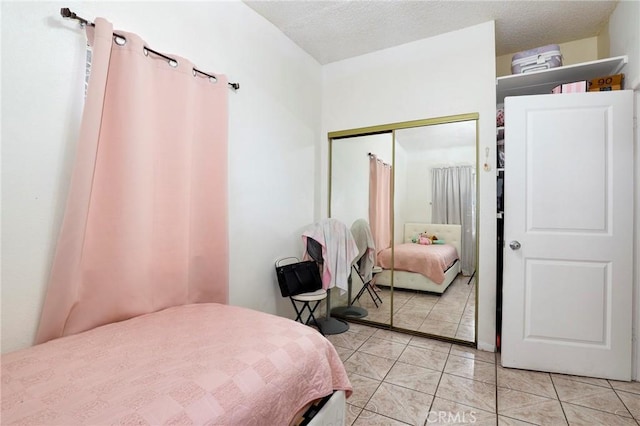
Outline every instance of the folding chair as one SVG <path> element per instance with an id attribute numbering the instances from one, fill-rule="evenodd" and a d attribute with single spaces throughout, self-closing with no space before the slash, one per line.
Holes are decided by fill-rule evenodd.
<path id="1" fill-rule="evenodd" d="M 327 298 L 327 292 L 323 288 L 315 291 L 291 296 L 288 296 L 291 301 L 297 315 L 295 320 L 306 325 L 312 324 L 316 326 L 322 335 L 324 335 L 324 333 L 314 314 L 314 313 L 321 301 Z M 300 262 L 299 258 L 293 257 L 286 257 L 276 261 L 275 266 L 277 268 L 289 264 Z M 303 315 L 306 309 L 309 313 L 305 321 L 303 321 Z M 300 308 L 298 305 L 300 303 Z"/>
<path id="2" fill-rule="evenodd" d="M 382 300 L 373 287 L 373 278 L 367 282 L 365 282 L 357 267 L 357 263 L 353 263 L 352 267 L 356 274 L 360 279 L 363 284 L 362 288 L 349 304 L 352 305 L 357 301 L 358 301 L 365 291 L 367 291 L 372 299 L 376 307 L 379 307 L 378 302 L 382 305 Z M 373 267 L 374 277 L 376 272 L 381 272 L 381 268 L 377 267 Z"/>

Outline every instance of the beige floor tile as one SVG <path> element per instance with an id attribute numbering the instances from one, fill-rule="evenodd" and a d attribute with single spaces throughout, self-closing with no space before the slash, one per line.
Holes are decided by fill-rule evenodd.
<path id="1" fill-rule="evenodd" d="M 603 394 L 567 401 L 573 404 L 606 412 L 616 415 L 627 417 L 632 417 L 632 415 L 624 404 L 620 400 L 614 391 L 610 390 Z"/>
<path id="2" fill-rule="evenodd" d="M 498 426 L 529 426 L 533 424 L 534 423 L 527 422 L 500 415 L 498 415 Z"/>
<path id="3" fill-rule="evenodd" d="M 424 321 L 424 317 L 404 316 L 399 314 L 394 317 L 393 326 L 399 328 L 413 331 L 417 330 Z"/>
<path id="4" fill-rule="evenodd" d="M 401 333 L 389 330 L 381 329 L 377 329 L 373 336 L 373 337 L 392 341 L 405 344 L 409 343 L 412 337 L 411 335 Z"/>
<path id="5" fill-rule="evenodd" d="M 634 418 L 640 421 L 640 395 L 628 392 L 617 390 L 615 391 L 622 401 L 628 410 L 632 414 Z"/>
<path id="6" fill-rule="evenodd" d="M 375 337 L 371 337 L 357 350 L 360 352 L 366 353 L 395 360 L 401 355 L 406 345 L 406 344 L 396 342 L 388 340 L 380 339 Z"/>
<path id="7" fill-rule="evenodd" d="M 435 394 L 442 372 L 401 362 L 396 362 L 384 379 L 384 382 L 404 387 L 433 395 Z"/>
<path id="8" fill-rule="evenodd" d="M 339 356 L 343 363 L 354 353 L 354 350 L 345 348 L 338 346 L 334 346 Z"/>
<path id="9" fill-rule="evenodd" d="M 455 337 L 457 339 L 468 341 L 472 342 L 475 341 L 475 327 L 473 326 L 469 326 L 460 324 L 458 327 Z"/>
<path id="10" fill-rule="evenodd" d="M 546 425 L 567 424 L 563 412 L 562 408 L 558 400 L 510 389 L 502 388 L 498 387 L 498 414 L 519 420 L 541 425 Z"/>
<path id="11" fill-rule="evenodd" d="M 418 329 L 418 331 L 429 334 L 445 337 L 449 337 L 454 338 L 459 323 L 443 322 L 439 321 L 435 322 L 426 319 L 422 325 Z"/>
<path id="12" fill-rule="evenodd" d="M 614 389 L 616 389 L 637 394 L 640 394 L 640 382 L 636 381 L 628 382 L 609 380 L 609 382 Z"/>
<path id="13" fill-rule="evenodd" d="M 433 402 L 427 421 L 427 425 L 453 425 L 472 424 L 475 426 L 496 426 L 496 414 L 473 407 L 436 397 Z"/>
<path id="14" fill-rule="evenodd" d="M 492 384 L 496 384 L 495 364 L 485 362 L 469 358 L 460 357 L 451 354 L 447 360 L 444 372 L 450 374 L 467 378 Z"/>
<path id="15" fill-rule="evenodd" d="M 378 302 L 377 308 L 373 302 L 363 303 L 362 306 L 366 309 L 367 309 L 369 316 L 373 313 L 381 313 L 390 314 L 391 310 L 391 306 L 389 302 L 383 300 L 383 302 L 382 303 Z M 367 320 L 370 317 L 366 317 Z"/>
<path id="16" fill-rule="evenodd" d="M 376 380 L 382 380 L 386 375 L 393 365 L 394 361 L 390 359 L 359 352 L 357 350 L 344 364 L 348 373 L 354 373 Z"/>
<path id="17" fill-rule="evenodd" d="M 463 315 L 460 321 L 460 325 L 468 326 L 471 327 L 475 327 L 475 316 L 464 314 Z"/>
<path id="18" fill-rule="evenodd" d="M 391 317 L 390 313 L 380 312 L 375 312 L 369 311 L 369 315 L 367 317 L 368 320 L 377 323 L 383 324 L 390 325 L 391 321 Z"/>
<path id="19" fill-rule="evenodd" d="M 357 333 L 362 336 L 366 336 L 368 337 L 374 334 L 379 329 L 362 324 L 352 323 L 350 321 L 349 326 L 349 332 Z"/>
<path id="20" fill-rule="evenodd" d="M 568 375 L 554 373 L 550 373 L 553 380 L 557 379 L 556 378 L 568 380 L 572 380 L 578 382 L 590 384 L 607 388 L 611 388 L 611 386 L 607 380 L 603 379 L 587 377 Z"/>
<path id="21" fill-rule="evenodd" d="M 432 309 L 433 305 L 428 304 L 424 305 L 416 304 L 411 304 L 408 302 L 403 305 L 398 307 L 399 306 L 394 306 L 394 313 L 410 313 L 423 316 L 427 316 Z"/>
<path id="22" fill-rule="evenodd" d="M 425 295 L 427 296 L 418 294 L 413 297 L 406 302 L 404 306 L 407 307 L 414 307 L 424 309 L 430 309 L 436 304 L 439 299 L 439 296 Z"/>
<path id="23" fill-rule="evenodd" d="M 404 307 L 397 311 L 394 315 L 394 326 L 398 320 L 402 319 L 406 322 L 410 321 L 413 323 L 419 322 L 418 326 L 424 321 L 427 316 L 429 312 L 428 310 L 415 309 L 411 309 Z"/>
<path id="24" fill-rule="evenodd" d="M 369 312 L 374 311 L 382 311 L 391 312 L 391 299 L 386 299 L 382 296 L 382 302 L 375 300 L 378 302 L 378 306 L 369 298 L 361 305 L 366 308 Z"/>
<path id="25" fill-rule="evenodd" d="M 455 305 L 461 313 L 464 309 L 464 307 L 468 300 L 468 293 L 457 292 L 454 290 L 450 293 L 448 293 L 441 297 L 441 298 L 437 305 L 441 305 L 445 304 L 450 305 Z"/>
<path id="26" fill-rule="evenodd" d="M 575 405 L 563 402 L 562 405 L 565 415 L 570 425 L 574 426 L 587 426 L 600 425 L 615 426 L 636 425 L 636 422 L 632 418 L 619 416 L 601 411 Z"/>
<path id="27" fill-rule="evenodd" d="M 413 326 L 412 330 L 416 330 L 420 327 L 427 317 L 427 314 L 423 314 L 416 312 L 407 311 L 404 311 L 394 314 L 393 323 L 394 326 L 398 326 L 399 323 L 412 324 Z"/>
<path id="28" fill-rule="evenodd" d="M 336 347 L 340 347 L 354 350 L 361 346 L 369 337 L 367 335 L 354 332 L 347 331 L 339 334 L 330 335 L 326 335 L 326 338 Z"/>
<path id="29" fill-rule="evenodd" d="M 374 394 L 381 382 L 380 380 L 376 380 L 354 373 L 348 373 L 353 388 L 353 392 L 350 398 L 348 399 L 348 403 L 361 408 L 364 408 L 372 395 Z"/>
<path id="30" fill-rule="evenodd" d="M 352 323 L 348 332 L 328 337 L 345 364 L 354 389 L 352 397 L 347 401 L 346 424 L 362 426 L 419 424 L 425 426 L 441 424 L 511 425 L 552 424 L 590 425 L 640 425 L 640 383 L 618 381 L 504 368 L 500 366 L 499 355 L 445 342 Z M 406 292 L 403 313 L 415 313 L 421 310 L 414 305 L 422 298 L 437 297 Z M 454 287 L 449 299 L 436 299 L 443 302 L 438 309 L 443 310 L 449 300 L 455 301 L 463 291 Z M 473 310 L 468 302 L 461 320 L 473 318 Z M 390 307 L 374 310 L 373 314 L 388 315 Z M 474 414 L 474 423 L 462 417 L 459 413 Z"/>
<path id="31" fill-rule="evenodd" d="M 347 403 L 346 407 L 345 424 L 347 426 L 351 426 L 355 421 L 358 416 L 362 411 L 362 408 Z"/>
<path id="32" fill-rule="evenodd" d="M 423 425 L 426 419 L 433 399 L 433 395 L 428 394 L 386 383 L 382 383 L 369 401 L 365 409 L 400 421 L 414 425 Z"/>
<path id="33" fill-rule="evenodd" d="M 394 308 L 402 306 L 414 297 L 415 293 L 411 292 L 407 292 L 396 289 L 395 288 L 393 295 Z"/>
<path id="34" fill-rule="evenodd" d="M 451 314 L 455 314 L 461 317 L 464 312 L 466 301 L 445 301 L 441 300 L 431 309 L 430 313 L 437 314 L 444 314 L 442 315 Z"/>
<path id="35" fill-rule="evenodd" d="M 467 317 L 474 318 L 475 318 L 476 311 L 475 308 L 475 304 L 472 304 L 468 303 L 465 307 L 464 311 L 463 312 L 463 318 Z"/>
<path id="36" fill-rule="evenodd" d="M 372 302 L 370 305 L 363 305 L 367 310 L 369 315 L 376 313 L 390 315 L 391 311 L 391 305 L 389 302 L 383 301 L 383 303 L 378 303 L 378 304 L 377 308 Z M 367 319 L 370 317 L 366 317 Z"/>
<path id="37" fill-rule="evenodd" d="M 442 377 L 436 393 L 437 397 L 453 401 L 481 409 L 486 411 L 495 412 L 496 408 L 495 387 L 496 386 L 444 373 Z"/>
<path id="38" fill-rule="evenodd" d="M 403 305 L 400 309 L 403 310 L 409 310 L 423 313 L 425 317 L 429 314 L 435 305 L 435 302 L 419 301 L 415 301 L 410 300 Z"/>
<path id="39" fill-rule="evenodd" d="M 359 306 L 364 308 L 368 310 L 369 311 L 379 309 L 383 306 L 385 305 L 385 301 L 386 300 L 382 299 L 382 304 L 380 301 L 376 300 L 376 301 L 378 305 L 377 307 L 376 304 L 367 293 L 360 298 L 358 302 L 356 302 L 356 306 Z"/>
<path id="40" fill-rule="evenodd" d="M 471 290 L 471 286 L 467 286 L 465 281 L 463 280 L 457 280 L 459 281 L 454 281 L 446 290 L 444 294 L 444 296 L 455 294 L 469 294 L 470 290 Z"/>
<path id="41" fill-rule="evenodd" d="M 474 359 L 495 364 L 496 362 L 496 354 L 493 352 L 479 350 L 469 347 L 457 345 L 453 345 L 451 349 L 451 354 L 457 356 Z"/>
<path id="42" fill-rule="evenodd" d="M 557 396 L 549 373 L 538 372 L 505 368 L 497 365 L 497 385 L 500 387 L 518 390 L 550 398 L 557 398 Z"/>
<path id="43" fill-rule="evenodd" d="M 414 336 L 410 339 L 409 345 L 423 348 L 439 352 L 449 353 L 452 346 L 452 344 L 450 343 L 418 336 Z"/>
<path id="44" fill-rule="evenodd" d="M 406 309 L 406 302 L 402 302 L 394 301 L 393 306 L 393 308 L 394 316 L 398 314 L 401 310 Z"/>
<path id="45" fill-rule="evenodd" d="M 371 411 L 366 410 L 362 410 L 358 418 L 353 424 L 353 426 L 404 426 L 408 423 L 401 422 L 391 418 L 380 415 Z"/>
<path id="46" fill-rule="evenodd" d="M 448 322 L 459 323 L 463 314 L 461 313 L 445 311 L 438 311 L 434 312 L 433 310 L 426 316 L 426 320 L 436 322 L 444 321 Z"/>
<path id="47" fill-rule="evenodd" d="M 402 354 L 398 359 L 398 361 L 422 367 L 429 368 L 434 370 L 441 371 L 444 369 L 445 363 L 448 355 L 445 353 L 412 346 L 407 346 Z"/>
<path id="48" fill-rule="evenodd" d="M 631 417 L 631 414 L 616 394 L 613 389 L 570 380 L 555 376 L 553 380 L 559 399 L 564 402 L 568 402 L 572 404 L 607 412 L 613 414 L 627 417 Z"/>

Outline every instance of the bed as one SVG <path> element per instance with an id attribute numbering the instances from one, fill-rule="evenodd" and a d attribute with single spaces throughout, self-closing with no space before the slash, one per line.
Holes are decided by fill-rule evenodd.
<path id="1" fill-rule="evenodd" d="M 422 274 L 408 270 L 400 270 L 396 269 L 393 273 L 393 288 L 426 291 L 442 294 L 453 281 L 460 272 L 460 262 L 458 257 L 461 252 L 461 225 L 414 223 L 406 223 L 404 227 L 403 245 L 396 245 L 395 264 L 403 264 L 403 259 L 398 257 L 404 252 L 412 252 L 419 249 L 429 250 L 430 248 L 442 251 L 441 245 L 423 246 L 412 243 L 412 239 L 417 235 L 424 232 L 430 235 L 436 235 L 439 240 L 443 240 L 449 248 L 455 248 L 455 256 L 456 260 L 450 257 L 445 267 L 437 273 L 434 280 Z M 390 286 L 392 274 L 391 267 L 391 249 L 387 248 L 378 254 L 379 261 L 384 270 L 376 276 L 376 284 Z"/>
<path id="2" fill-rule="evenodd" d="M 161 425 L 168 424 L 250 425 L 286 425 L 298 420 L 309 404 L 324 399 L 333 425 L 339 423 L 340 415 L 344 419 L 344 398 L 350 395 L 351 387 L 344 367 L 333 345 L 314 329 L 287 319 L 239 307 L 211 303 L 180 306 L 114 323 L 14 352 L 2 355 L 2 424 L 106 425 L 117 424 Z"/>

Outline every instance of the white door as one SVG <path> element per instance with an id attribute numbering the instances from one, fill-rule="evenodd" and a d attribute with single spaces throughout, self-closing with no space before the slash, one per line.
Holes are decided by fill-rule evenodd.
<path id="1" fill-rule="evenodd" d="M 502 365 L 508 367 L 625 380 L 631 377 L 633 208 L 633 178 L 632 91 L 605 92 L 511 97 L 505 100 L 505 192 L 503 313 L 502 330 Z"/>

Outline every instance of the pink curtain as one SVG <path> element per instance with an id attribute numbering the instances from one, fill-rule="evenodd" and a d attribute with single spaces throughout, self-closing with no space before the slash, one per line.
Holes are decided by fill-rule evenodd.
<path id="1" fill-rule="evenodd" d="M 369 219 L 371 230 L 376 248 L 376 257 L 378 252 L 391 246 L 391 220 L 392 216 L 391 195 L 391 184 L 392 174 L 390 165 L 383 162 L 374 155 L 369 155 L 370 168 L 369 179 Z"/>
<path id="2" fill-rule="evenodd" d="M 227 160 L 227 80 L 221 75 L 215 83 L 193 73 L 193 63 L 171 54 L 179 62 L 174 68 L 167 60 L 145 51 L 145 42 L 134 34 L 116 31 L 127 39 L 123 46 L 115 42 L 111 23 L 99 18 L 87 32 L 92 51 L 91 71 L 70 190 L 36 339 L 37 343 L 172 306 L 200 302 L 228 302 Z"/>

